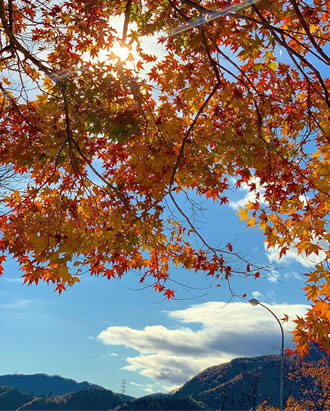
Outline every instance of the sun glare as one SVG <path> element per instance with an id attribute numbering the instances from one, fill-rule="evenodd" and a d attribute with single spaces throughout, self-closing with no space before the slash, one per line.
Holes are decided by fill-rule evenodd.
<path id="1" fill-rule="evenodd" d="M 113 47 L 109 50 L 109 54 L 114 54 L 115 57 L 119 58 L 122 62 L 127 60 L 129 56 L 131 53 L 128 47 L 117 42 L 116 42 Z"/>
<path id="2" fill-rule="evenodd" d="M 121 62 L 122 63 L 129 61 L 131 61 L 134 54 L 134 50 L 132 50 L 128 47 L 124 45 L 123 45 L 119 42 L 115 42 L 112 47 L 108 49 L 104 49 L 100 51 L 97 57 L 97 60 L 105 62 L 109 60 L 117 60 Z"/>

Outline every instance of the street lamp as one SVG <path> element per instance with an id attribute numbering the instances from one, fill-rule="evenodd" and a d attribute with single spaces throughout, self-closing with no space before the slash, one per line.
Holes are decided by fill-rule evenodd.
<path id="1" fill-rule="evenodd" d="M 249 302 L 252 306 L 256 306 L 259 305 L 266 309 L 268 311 L 274 316 L 280 327 L 281 331 L 282 340 L 281 347 L 281 360 L 280 379 L 280 411 L 283 411 L 283 397 L 284 377 L 284 333 L 282 325 L 280 321 L 273 311 L 268 308 L 268 307 L 261 303 L 256 299 L 250 299 Z"/>

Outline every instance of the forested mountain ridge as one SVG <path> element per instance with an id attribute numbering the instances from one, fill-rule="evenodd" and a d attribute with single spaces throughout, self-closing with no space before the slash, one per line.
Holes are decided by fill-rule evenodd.
<path id="1" fill-rule="evenodd" d="M 183 398 L 190 397 L 202 402 L 209 407 L 213 409 L 252 409 L 265 400 L 268 400 L 270 404 L 278 406 L 279 392 L 280 360 L 280 356 L 276 355 L 250 358 L 241 358 L 232 360 L 231 362 L 211 367 L 203 371 L 184 384 L 173 396 L 179 398 Z M 290 394 L 297 395 L 297 391 L 292 384 L 287 384 L 285 389 L 286 398 Z"/>
<path id="2" fill-rule="evenodd" d="M 48 376 L 44 374 L 28 375 L 0 376 L 0 382 L 10 379 L 17 388 L 0 386 L 0 410 L 102 410 L 106 409 L 125 410 L 177 410 L 208 409 L 235 410 L 254 409 L 266 400 L 270 405 L 278 406 L 279 398 L 279 381 L 280 355 L 266 355 L 257 357 L 243 358 L 237 358 L 227 363 L 210 367 L 192 378 L 174 392 L 170 394 L 147 395 L 137 399 L 126 395 L 115 393 L 102 387 L 87 382 L 79 383 L 65 378 Z M 313 348 L 310 356 L 302 362 L 297 356 L 286 357 L 285 372 L 284 397 L 293 396 L 296 400 L 301 401 L 310 394 L 305 390 L 312 386 L 314 395 L 323 395 L 322 404 L 327 404 L 327 393 L 316 393 L 315 379 L 304 376 L 307 386 L 302 387 L 299 381 L 288 378 L 290 373 L 298 372 L 311 365 L 317 369 L 321 355 L 319 351 Z M 51 395 L 51 391 L 44 390 L 50 387 L 50 381 L 59 383 L 54 386 L 56 390 L 75 387 L 76 392 L 69 392 L 59 395 Z M 35 397 L 30 394 L 20 392 L 17 387 L 23 380 L 32 392 L 45 392 Z M 325 364 L 324 369 L 329 368 L 329 358 L 323 357 Z M 43 387 L 38 386 L 38 381 L 43 381 Z"/>
<path id="3" fill-rule="evenodd" d="M 5 385 L 14 387 L 20 391 L 30 393 L 35 396 L 51 394 L 54 395 L 59 395 L 67 393 L 95 387 L 101 387 L 97 385 L 89 383 L 85 381 L 79 383 L 72 379 L 66 378 L 59 376 L 52 376 L 45 374 L 39 373 L 29 375 L 17 374 L 0 375 L 0 386 L 5 386 Z"/>
<path id="4" fill-rule="evenodd" d="M 257 357 L 237 358 L 227 363 L 210 367 L 200 373 L 188 381 L 172 395 L 177 398 L 191 398 L 202 403 L 209 409 L 235 410 L 254 409 L 265 401 L 274 406 L 279 407 L 280 363 L 280 355 L 266 355 Z M 301 370 L 312 365 L 316 369 L 321 366 L 320 360 L 323 359 L 329 367 L 329 358 L 314 346 L 310 350 L 310 356 L 301 361 L 299 357 L 295 355 L 286 357 L 285 362 L 284 391 L 284 402 L 291 396 L 297 400 L 310 396 L 308 391 L 316 381 L 307 375 L 301 376 Z M 312 388 L 315 393 L 315 402 L 319 393 L 316 386 Z M 298 374 L 294 378 L 289 376 L 294 373 Z"/>
<path id="5" fill-rule="evenodd" d="M 56 396 L 36 398 L 18 408 L 19 411 L 32 410 L 106 410 L 113 409 L 124 402 L 133 398 L 128 396 L 122 396 L 121 394 L 117 394 L 109 390 L 99 387 L 90 388 L 75 392 Z"/>
<path id="6" fill-rule="evenodd" d="M 32 400 L 33 396 L 30 394 L 22 392 L 13 387 L 7 386 L 0 386 L 0 410 L 14 410 L 21 406 L 23 404 Z"/>

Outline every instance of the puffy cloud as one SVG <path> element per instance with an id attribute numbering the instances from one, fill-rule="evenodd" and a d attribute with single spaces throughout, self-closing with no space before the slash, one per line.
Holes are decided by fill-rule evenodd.
<path id="1" fill-rule="evenodd" d="M 243 183 L 240 188 L 239 191 L 243 193 L 245 193 L 244 197 L 238 200 L 232 200 L 232 198 L 229 202 L 229 206 L 233 209 L 238 210 L 243 207 L 250 202 L 254 202 L 256 199 L 257 192 L 260 196 L 259 199 L 260 203 L 265 203 L 265 199 L 263 195 L 264 191 L 264 189 L 260 183 L 260 179 L 258 178 L 252 177 L 249 182 L 250 183 L 254 183 L 256 187 L 256 191 L 250 191 L 250 188 L 247 183 Z M 233 183 L 236 183 L 236 180 L 233 179 Z"/>
<path id="2" fill-rule="evenodd" d="M 268 278 L 267 276 L 268 281 L 270 281 L 272 283 L 276 283 L 278 280 L 280 276 L 279 272 L 272 268 L 273 269 L 269 269 Z"/>
<path id="3" fill-rule="evenodd" d="M 203 304 L 190 306 L 186 309 L 169 312 L 166 313 L 172 320 L 176 320 L 179 326 L 175 329 L 170 329 L 160 325 L 147 326 L 141 330 L 128 327 L 109 327 L 98 335 L 98 339 L 108 345 L 121 345 L 135 350 L 140 354 L 126 358 L 128 364 L 123 369 L 137 372 L 158 382 L 172 386 L 182 384 L 190 378 L 207 367 L 225 362 L 237 357 L 259 355 L 278 351 L 280 344 L 280 331 L 278 325 L 266 310 L 262 306 L 253 307 L 249 304 L 240 302 L 227 304 L 222 302 L 210 302 Z M 302 315 L 306 310 L 308 306 L 283 304 L 269 306 L 278 317 L 282 318 L 284 313 L 288 314 L 291 321 L 283 325 L 286 333 L 294 327 L 292 321 L 297 315 Z M 287 342 L 292 339 L 287 334 Z M 254 297 L 258 296 L 254 292 Z"/>
<path id="4" fill-rule="evenodd" d="M 187 356 L 182 356 L 155 354 L 143 355 L 136 357 L 128 357 L 127 360 L 129 364 L 123 368 L 129 371 L 137 371 L 142 375 L 170 385 L 177 386 L 188 380 L 187 376 L 192 376 L 211 365 L 214 365 L 214 357 L 204 358 L 195 358 Z M 219 362 L 229 361 L 232 358 L 222 358 Z"/>
<path id="5" fill-rule="evenodd" d="M 280 252 L 277 247 L 273 247 L 267 248 L 266 244 L 264 245 L 266 252 L 267 257 L 270 262 L 275 262 L 283 264 L 287 264 L 293 262 L 297 262 L 305 267 L 309 268 L 322 261 L 326 258 L 326 253 L 325 251 L 329 248 L 329 244 L 325 241 L 314 242 L 324 249 L 324 251 L 319 251 L 318 255 L 312 253 L 307 257 L 304 251 L 298 255 L 298 250 L 294 246 L 290 248 L 286 251 L 286 255 L 284 255 L 280 260 L 279 257 Z"/>
<path id="6" fill-rule="evenodd" d="M 163 385 L 158 383 L 150 384 L 142 384 L 134 382 L 128 382 L 128 384 L 132 385 L 139 388 L 144 391 L 148 394 L 156 393 L 163 389 L 164 386 Z M 172 387 L 168 387 L 168 392 L 171 388 Z"/>
<path id="7" fill-rule="evenodd" d="M 294 271 L 289 271 L 284 274 L 284 278 L 300 280 L 302 280 L 305 278 L 302 275 Z"/>
<path id="8" fill-rule="evenodd" d="M 255 291 L 251 293 L 252 297 L 256 299 L 258 299 L 263 296 L 261 292 L 257 291 Z"/>

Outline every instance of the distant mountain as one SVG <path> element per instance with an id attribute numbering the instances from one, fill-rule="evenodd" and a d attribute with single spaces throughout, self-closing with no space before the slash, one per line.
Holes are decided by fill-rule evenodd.
<path id="1" fill-rule="evenodd" d="M 211 367 L 201 372 L 186 383 L 172 395 L 175 398 L 185 398 L 190 397 L 205 404 L 208 408 L 215 409 L 242 410 L 253 409 L 264 400 L 268 399 L 271 404 L 278 405 L 279 379 L 279 372 L 280 360 L 278 356 L 235 359 L 231 362 Z"/>
<path id="2" fill-rule="evenodd" d="M 266 399 L 270 405 L 279 406 L 280 355 L 270 355 L 248 358 L 239 358 L 235 359 L 230 362 L 208 368 L 191 379 L 175 392 L 171 395 L 175 398 L 191 398 L 204 404 L 207 409 L 234 410 L 243 410 L 254 409 Z M 299 393 L 296 385 L 287 379 L 287 374 L 291 368 L 299 367 L 301 363 L 296 356 L 286 357 L 285 372 L 284 398 L 287 399 L 289 395 L 293 395 L 297 399 L 299 399 Z M 321 356 L 320 352 L 312 349 L 311 356 L 307 361 L 317 361 Z"/>
<path id="3" fill-rule="evenodd" d="M 171 395 L 165 394 L 158 394 L 156 395 L 152 394 L 125 403 L 115 408 L 115 411 L 124 410 L 199 410 L 204 409 L 204 405 L 199 403 L 191 398 L 175 398 Z"/>
<path id="4" fill-rule="evenodd" d="M 22 405 L 27 402 L 31 401 L 34 397 L 30 394 L 21 392 L 16 389 L 12 387 L 6 386 L 0 386 L 0 410 L 15 410 Z"/>
<path id="5" fill-rule="evenodd" d="M 134 397 L 125 396 L 114 393 L 110 390 L 102 388 L 91 388 L 79 391 L 58 396 L 53 396 L 46 398 L 36 398 L 18 408 L 19 411 L 32 410 L 108 410 L 113 409 L 124 402 L 132 399 Z"/>
<path id="6" fill-rule="evenodd" d="M 152 394 L 137 399 L 123 394 L 118 394 L 99 386 L 85 382 L 79 383 L 70 379 L 42 374 L 26 375 L 8 375 L 0 376 L 0 410 L 117 410 L 196 410 L 200 409 L 213 410 L 247 410 L 254 409 L 266 399 L 269 405 L 279 406 L 279 389 L 280 355 L 270 355 L 249 358 L 238 358 L 227 363 L 211 367 L 203 371 L 191 379 L 172 394 Z M 299 400 L 303 394 L 296 383 L 290 382 L 286 376 L 290 369 L 301 369 L 301 361 L 295 356 L 286 357 L 284 395 L 285 399 L 290 395 Z M 330 359 L 313 347 L 310 356 L 303 361 L 315 363 L 322 357 Z M 311 381 L 304 380 L 304 384 L 309 385 Z"/>
<path id="7" fill-rule="evenodd" d="M 4 385 L 13 387 L 20 391 L 29 393 L 35 396 L 48 395 L 59 395 L 71 392 L 74 392 L 90 388 L 104 388 L 94 384 L 92 384 L 85 381 L 79 383 L 74 380 L 57 376 L 50 376 L 46 374 L 33 374 L 29 375 L 17 374 L 12 374 L 8 375 L 4 375 L 0 376 L 0 386 Z"/>

